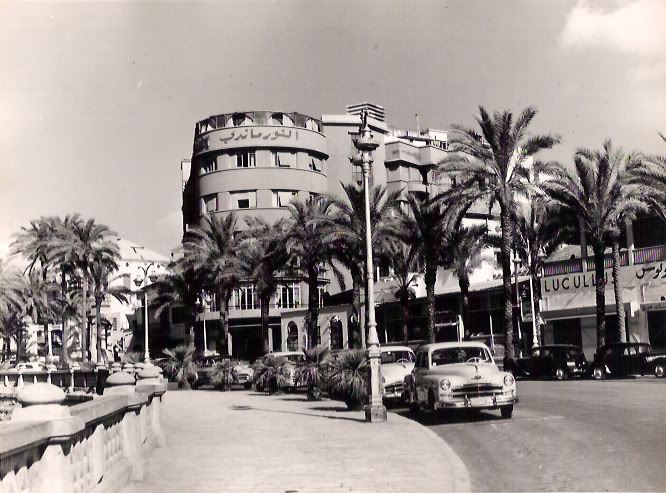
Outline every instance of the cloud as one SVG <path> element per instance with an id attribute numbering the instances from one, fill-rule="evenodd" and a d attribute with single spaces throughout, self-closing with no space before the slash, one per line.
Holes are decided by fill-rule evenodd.
<path id="1" fill-rule="evenodd" d="M 663 23 L 666 18 L 666 0 L 632 0 L 616 3 L 613 8 L 607 8 L 609 2 L 593 3 L 586 0 L 579 0 L 568 15 L 561 36 L 562 44 L 567 47 L 579 48 L 594 47 L 603 47 L 622 54 L 646 57 L 666 58 L 666 30 Z"/>

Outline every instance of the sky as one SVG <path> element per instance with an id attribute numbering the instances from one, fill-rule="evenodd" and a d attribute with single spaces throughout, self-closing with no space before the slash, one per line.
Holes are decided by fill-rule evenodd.
<path id="1" fill-rule="evenodd" d="M 179 2 L 19 2 L 7 0 L 0 3 L 0 258 L 6 253 L 12 234 L 35 217 L 76 212 L 106 224 L 122 236 L 166 255 L 179 244 L 181 232 L 181 159 L 191 157 L 194 122 L 214 114 L 243 110 L 297 111 L 314 116 L 343 112 L 347 104 L 368 101 L 384 106 L 390 126 L 415 129 L 417 112 L 421 128 L 447 129 L 454 123 L 473 125 L 480 104 L 492 111 L 508 109 L 518 112 L 530 104 L 539 108 L 531 130 L 559 134 L 563 142 L 542 157 L 567 162 L 577 147 L 599 147 L 607 136 L 626 149 L 665 154 L 666 146 L 656 133 L 666 129 L 666 0 L 421 0 L 397 1 L 331 0 Z"/>

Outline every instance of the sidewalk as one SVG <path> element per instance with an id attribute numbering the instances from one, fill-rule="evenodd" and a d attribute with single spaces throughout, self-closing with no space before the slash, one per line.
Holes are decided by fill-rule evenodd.
<path id="1" fill-rule="evenodd" d="M 241 391 L 222 392 L 200 391 L 171 391 L 166 394 L 162 411 L 167 440 L 166 447 L 156 450 L 149 460 L 144 482 L 130 484 L 123 493 L 156 492 L 291 492 L 427 492 L 470 491 L 470 482 L 466 468 L 450 447 L 432 432 L 410 420 L 390 413 L 388 423 L 365 424 L 362 412 L 349 412 L 343 403 L 332 401 L 308 402 L 303 394 L 288 394 L 273 396 Z"/>

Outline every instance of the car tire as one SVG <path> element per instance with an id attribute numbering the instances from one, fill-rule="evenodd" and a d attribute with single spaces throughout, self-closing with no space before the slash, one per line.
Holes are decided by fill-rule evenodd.
<path id="1" fill-rule="evenodd" d="M 247 382 L 243 384 L 245 390 L 250 390 L 252 387 L 252 382 Z"/>
<path id="2" fill-rule="evenodd" d="M 416 402 L 409 402 L 408 406 L 410 413 L 412 413 L 414 414 L 419 412 L 420 408 L 419 404 Z"/>
<path id="3" fill-rule="evenodd" d="M 605 372 L 603 368 L 599 367 L 594 367 L 592 373 L 593 378 L 597 380 L 601 380 L 605 378 Z"/>
<path id="4" fill-rule="evenodd" d="M 663 364 L 657 364 L 654 369 L 654 373 L 657 378 L 663 378 L 666 374 L 666 370 Z"/>
<path id="5" fill-rule="evenodd" d="M 501 415 L 503 419 L 510 419 L 512 418 L 513 410 L 513 405 L 508 405 L 510 406 L 502 406 L 500 409 Z"/>
<path id="6" fill-rule="evenodd" d="M 565 380 L 568 378 L 568 374 L 566 369 L 560 367 L 555 370 L 555 379 L 559 381 Z"/>

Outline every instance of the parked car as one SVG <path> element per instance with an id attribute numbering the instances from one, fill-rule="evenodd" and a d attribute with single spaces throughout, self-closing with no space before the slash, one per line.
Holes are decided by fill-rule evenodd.
<path id="1" fill-rule="evenodd" d="M 195 361 L 197 368 L 197 380 L 191 385 L 194 390 L 206 385 L 212 385 L 211 378 L 215 371 L 215 365 L 219 362 L 225 359 L 230 359 L 229 355 L 220 356 L 222 355 L 213 355 L 209 356 L 204 356 L 199 358 Z"/>
<path id="2" fill-rule="evenodd" d="M 405 377 L 410 374 L 414 368 L 415 355 L 412 349 L 406 346 L 382 346 L 380 349 L 381 372 L 383 385 L 383 399 L 401 399 L 403 394 Z"/>
<path id="3" fill-rule="evenodd" d="M 305 361 L 305 356 L 303 351 L 285 351 L 281 352 L 276 352 L 268 353 L 261 358 L 264 359 L 270 356 L 277 358 L 282 358 L 286 360 L 284 368 L 284 378 L 283 383 L 279 386 L 284 390 L 297 390 L 299 386 L 303 388 L 303 385 L 295 379 L 295 371 L 296 363 Z M 259 384 L 257 384 L 257 390 L 262 391 L 263 387 Z"/>
<path id="4" fill-rule="evenodd" d="M 659 377 L 663 377 L 666 360 L 666 353 L 655 353 L 649 343 L 629 342 L 620 343 L 609 343 L 597 349 L 590 371 L 592 377 L 598 380 L 609 377 L 624 377 L 634 375 L 642 375 L 653 373 Z"/>
<path id="5" fill-rule="evenodd" d="M 514 405 L 518 401 L 515 378 L 511 373 L 500 371 L 494 361 L 489 348 L 485 344 L 478 342 L 447 342 L 424 345 L 416 353 L 416 359 L 414 371 L 405 378 L 405 398 L 412 411 L 425 408 L 434 410 L 455 409 L 499 409 L 503 418 L 508 419 L 512 417 Z"/>
<path id="6" fill-rule="evenodd" d="M 235 365 L 232 371 L 232 375 L 234 379 L 233 385 L 234 384 L 242 385 L 247 391 L 251 388 L 254 375 L 254 371 L 247 361 L 239 361 L 237 365 Z"/>
<path id="7" fill-rule="evenodd" d="M 573 345 L 568 345 L 560 344 L 558 345 L 546 345 L 538 347 L 532 349 L 529 356 L 513 360 L 505 370 L 510 371 L 516 376 L 521 376 L 533 378 L 554 378 L 558 380 L 563 380 L 575 376 L 582 377 L 586 372 L 589 365 L 581 347 Z"/>

